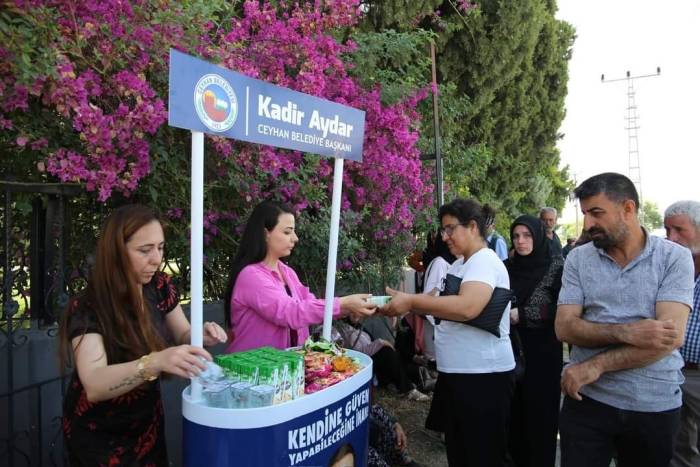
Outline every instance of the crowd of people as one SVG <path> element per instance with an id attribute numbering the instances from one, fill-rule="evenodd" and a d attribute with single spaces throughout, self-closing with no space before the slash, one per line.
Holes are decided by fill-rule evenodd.
<path id="1" fill-rule="evenodd" d="M 439 230 L 430 234 L 422 259 L 420 290 L 410 293 L 387 288 L 391 301 L 379 309 L 362 293 L 333 298 L 334 336 L 347 346 L 372 356 L 376 384 L 394 387 L 400 397 L 431 402 L 425 427 L 443 433 L 449 466 L 554 466 L 559 436 L 562 467 L 608 467 L 614 456 L 618 466 L 700 466 L 698 423 L 700 408 L 700 201 L 680 201 L 665 210 L 666 240 L 652 235 L 639 223 L 639 199 L 633 183 L 624 175 L 604 173 L 585 180 L 575 191 L 584 217 L 584 234 L 562 244 L 556 232 L 557 210 L 545 207 L 535 216 L 522 214 L 510 224 L 509 242 L 494 230 L 495 210 L 474 200 L 456 199 L 438 209 Z M 115 464 L 162 465 L 167 463 L 158 377 L 167 374 L 188 378 L 199 373 L 211 356 L 205 349 L 188 345 L 190 328 L 171 280 L 161 269 L 164 235 L 158 215 L 146 207 L 131 205 L 115 210 L 105 223 L 96 250 L 96 261 L 85 292 L 71 302 L 61 324 L 62 359 L 76 368 L 66 395 L 63 425 L 67 449 L 73 465 Z M 227 342 L 227 352 L 267 346 L 283 349 L 301 344 L 309 335 L 309 328 L 322 322 L 325 300 L 316 298 L 283 259 L 291 254 L 297 241 L 294 212 L 280 203 L 265 200 L 252 210 L 233 262 L 225 302 L 225 329 L 215 323 L 204 323 L 204 345 Z M 399 422 L 375 401 L 372 406 L 369 465 L 419 465 L 407 455 L 406 435 Z M 399 318 L 412 339 L 408 346 L 374 336 L 361 326 L 364 318 L 376 314 Z M 568 345 L 569 362 L 565 365 L 563 343 Z"/>
<path id="2" fill-rule="evenodd" d="M 442 289 L 429 298 L 397 292 L 383 313 L 393 315 L 408 313 L 452 320 L 435 326 L 438 381 L 426 427 L 444 431 L 448 461 L 450 466 L 555 466 L 557 435 L 561 437 L 561 466 L 608 467 L 614 457 L 618 466 L 700 466 L 698 439 L 698 363 L 700 356 L 699 294 L 700 252 L 700 202 L 682 200 L 665 210 L 666 240 L 652 235 L 639 223 L 639 197 L 631 180 L 619 174 L 606 173 L 589 178 L 575 190 L 584 215 L 584 232 L 579 239 L 568 239 L 564 248 L 555 231 L 557 212 L 552 208 L 543 208 L 537 217 L 526 215 L 518 217 L 510 226 L 511 248 L 504 263 L 514 298 L 502 312 L 510 317 L 510 333 L 485 333 L 478 319 L 491 310 L 483 297 L 475 315 L 472 308 L 481 288 L 486 288 L 486 296 L 495 297 L 502 271 L 494 259 L 499 257 L 488 206 L 453 215 L 451 210 L 465 202 L 459 199 L 440 209 L 441 234 L 458 259 L 450 266 Z M 457 296 L 444 297 L 452 273 L 462 279 Z M 514 361 L 503 364 L 502 343 L 509 340 Z M 564 367 L 562 343 L 568 344 L 571 359 Z M 494 386 L 481 386 L 488 376 Z M 449 357 L 459 353 L 459 364 Z"/>

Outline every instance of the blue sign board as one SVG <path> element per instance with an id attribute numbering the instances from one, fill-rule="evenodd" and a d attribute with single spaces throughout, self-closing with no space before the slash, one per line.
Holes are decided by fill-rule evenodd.
<path id="1" fill-rule="evenodd" d="M 183 424 L 183 465 L 187 467 L 204 466 L 221 467 L 238 466 L 261 467 L 332 467 L 343 466 L 366 467 L 367 463 L 370 405 L 370 381 L 365 383 L 353 392 L 345 397 L 315 409 L 309 406 L 309 412 L 290 420 L 258 427 L 222 428 L 204 420 L 201 424 L 184 417 Z M 239 414 L 228 412 L 213 415 L 220 420 L 225 417 L 236 418 Z M 265 415 L 260 415 L 261 422 L 265 422 Z"/>
<path id="2" fill-rule="evenodd" d="M 365 112 L 360 110 L 261 81 L 224 68 L 171 49 L 170 54 L 169 99 L 169 125 L 219 136 L 333 157 L 361 161 L 364 130 Z"/>
<path id="3" fill-rule="evenodd" d="M 188 387 L 183 393 L 183 467 L 210 467 L 336 467 L 341 466 L 366 467 L 371 406 L 370 395 L 373 375 L 371 358 L 359 352 L 346 350 L 347 355 L 360 362 L 362 369 L 350 378 L 315 393 L 276 405 L 266 407 L 246 409 L 233 409 L 209 407 L 191 399 Z"/>

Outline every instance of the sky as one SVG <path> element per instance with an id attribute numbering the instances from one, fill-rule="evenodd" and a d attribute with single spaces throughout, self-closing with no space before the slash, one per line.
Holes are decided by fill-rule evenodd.
<path id="1" fill-rule="evenodd" d="M 612 171 L 628 175 L 628 138 L 626 129 L 627 101 L 627 81 L 601 84 L 601 74 L 605 74 L 606 79 L 623 78 L 629 69 L 632 76 L 656 73 L 657 66 L 662 69 L 659 76 L 634 81 L 638 121 L 638 143 L 643 198 L 657 204 L 661 213 L 669 204 L 682 199 L 700 200 L 700 41 L 700 0 L 676 0 L 664 2 L 644 0 L 559 0 L 557 17 L 574 25 L 577 34 L 569 67 L 568 94 L 566 100 L 566 117 L 559 131 L 565 136 L 559 142 L 562 166 L 567 165 L 578 183 L 597 173 Z M 575 222 L 575 209 L 571 203 L 562 214 L 561 223 Z"/>

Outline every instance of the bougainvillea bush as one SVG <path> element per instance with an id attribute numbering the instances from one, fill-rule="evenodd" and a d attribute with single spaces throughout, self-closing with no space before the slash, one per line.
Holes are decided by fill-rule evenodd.
<path id="1" fill-rule="evenodd" d="M 0 167 L 2 177 L 24 181 L 58 181 L 83 183 L 87 194 L 85 204 L 93 210 L 96 205 L 112 206 L 137 201 L 157 207 L 168 220 L 168 256 L 187 280 L 189 253 L 189 132 L 167 127 L 168 49 L 175 48 L 250 76 L 367 111 L 363 163 L 346 162 L 343 182 L 341 247 L 338 261 L 340 276 L 348 281 L 346 288 L 377 292 L 382 282 L 395 275 L 413 244 L 413 226 L 424 219 L 432 199 L 431 177 L 421 165 L 417 148 L 419 116 L 416 105 L 427 95 L 426 82 L 392 104 L 383 104 L 381 86 L 363 83 L 351 76 L 354 28 L 361 14 L 358 0 L 302 2 L 215 1 L 117 0 L 15 1 L 0 17 L 0 143 L 4 155 Z M 207 136 L 205 188 L 205 269 L 208 297 L 219 296 L 224 287 L 229 259 L 234 252 L 247 214 L 261 199 L 277 198 L 296 208 L 302 241 L 291 260 L 318 292 L 325 276 L 325 250 L 333 166 L 332 159 Z M 89 251 L 87 245 L 78 245 L 77 252 Z"/>

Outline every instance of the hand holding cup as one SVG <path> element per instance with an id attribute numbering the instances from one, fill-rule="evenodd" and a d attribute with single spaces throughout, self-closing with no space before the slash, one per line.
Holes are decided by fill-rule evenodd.
<path id="1" fill-rule="evenodd" d="M 397 291 L 388 287 L 387 286 L 386 291 L 390 298 L 386 304 L 381 306 L 378 311 L 383 314 L 390 317 L 398 316 L 402 316 L 411 311 L 412 307 L 412 295 Z"/>
<path id="2" fill-rule="evenodd" d="M 348 316 L 348 315 L 357 320 L 364 317 L 373 315 L 377 308 L 377 305 L 370 302 L 368 300 L 371 296 L 368 294 L 354 294 L 346 296 L 340 298 L 340 304 L 343 316 Z"/>

